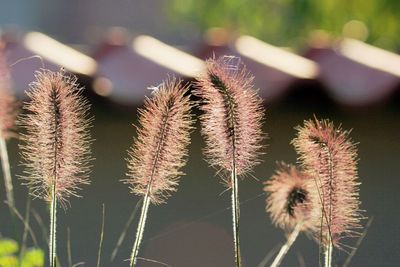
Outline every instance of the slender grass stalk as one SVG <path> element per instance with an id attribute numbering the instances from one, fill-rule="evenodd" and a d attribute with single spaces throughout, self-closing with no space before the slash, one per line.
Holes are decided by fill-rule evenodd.
<path id="1" fill-rule="evenodd" d="M 102 209 L 102 222 L 100 236 L 98 251 L 97 263 L 97 267 L 100 267 L 101 260 L 102 246 L 103 246 L 104 234 L 105 216 L 105 206 L 103 202 Z"/>
<path id="2" fill-rule="evenodd" d="M 6 202 L 8 206 L 12 209 L 13 214 L 24 224 L 24 227 L 26 227 L 29 234 L 31 238 L 34 245 L 35 246 L 37 247 L 38 245 L 38 243 L 34 232 L 28 223 L 24 220 L 24 218 L 20 213 L 15 207 L 10 207 L 7 202 Z"/>
<path id="3" fill-rule="evenodd" d="M 16 103 L 11 87 L 11 77 L 3 50 L 3 48 L 0 43 L 0 154 L 1 162 L 5 185 L 6 193 L 6 198 L 9 206 L 10 214 L 13 215 L 12 209 L 15 208 L 15 203 L 13 186 L 11 173 L 10 169 L 10 165 L 6 142 L 9 138 L 13 136 L 13 132 L 12 131 L 15 125 L 15 118 L 17 114 L 17 107 Z"/>
<path id="4" fill-rule="evenodd" d="M 71 228 L 67 227 L 67 252 L 68 266 L 72 266 L 72 260 L 71 243 L 71 238 L 70 229 Z"/>
<path id="5" fill-rule="evenodd" d="M 143 199 L 141 199 L 141 200 L 137 202 L 125 225 L 124 228 L 119 237 L 116 245 L 112 252 L 110 259 L 110 263 L 112 263 L 114 260 L 119 250 L 119 249 L 123 242 L 126 236 L 128 230 L 135 217 L 138 210 Z"/>
<path id="6" fill-rule="evenodd" d="M 158 261 L 150 259 L 139 257 L 137 257 L 137 259 L 148 262 L 152 263 L 156 263 L 156 264 L 167 267 L 172 267 L 172 266 L 163 262 Z"/>
<path id="7" fill-rule="evenodd" d="M 333 242 L 331 229 L 332 223 L 332 218 L 333 216 L 332 211 L 334 203 L 334 190 L 333 186 L 334 180 L 333 159 L 332 152 L 328 147 L 326 150 L 327 157 L 326 160 L 326 164 L 328 169 L 327 173 L 329 178 L 328 182 L 328 186 L 322 187 L 322 195 L 323 199 L 322 204 L 322 218 L 325 218 L 326 220 L 327 231 L 324 233 L 325 237 L 324 258 L 325 256 L 325 267 L 331 267 L 332 263 Z M 328 200 L 327 202 L 325 196 L 326 192 L 328 195 Z M 328 204 L 326 206 L 325 200 Z M 328 207 L 328 211 L 326 210 Z"/>
<path id="8" fill-rule="evenodd" d="M 42 239 L 46 244 L 47 246 L 49 242 L 48 236 L 49 238 L 49 235 L 47 229 L 43 220 L 37 211 L 33 208 L 32 209 L 32 214 L 35 220 L 39 226 L 40 230 L 41 228 Z"/>
<path id="9" fill-rule="evenodd" d="M 357 241 L 355 246 L 350 253 L 343 264 L 342 267 L 348 267 L 352 259 L 356 253 L 358 249 L 365 237 L 374 219 L 374 217 L 370 217 L 370 218 L 365 226 L 364 230 L 362 234 Z"/>
<path id="10" fill-rule="evenodd" d="M 299 252 L 297 253 L 298 265 L 300 267 L 306 267 L 305 261 L 304 257 L 301 252 Z"/>
<path id="11" fill-rule="evenodd" d="M 6 141 L 5 139 L 1 134 L 0 139 L 0 154 L 2 166 L 2 169 L 4 177 L 6 192 L 6 194 L 7 200 L 10 206 L 15 207 L 14 193 L 11 175 L 9 159 L 7 150 Z"/>
<path id="12" fill-rule="evenodd" d="M 267 266 L 267 264 L 279 250 L 279 246 L 280 248 L 279 244 L 278 246 L 276 246 L 267 253 L 262 260 L 257 266 L 258 267 L 263 267 Z"/>
<path id="13" fill-rule="evenodd" d="M 278 267 L 294 242 L 299 234 L 302 228 L 302 223 L 300 223 L 296 225 L 294 229 L 289 235 L 286 242 L 281 248 L 279 252 L 270 266 L 273 267 Z"/>
<path id="14" fill-rule="evenodd" d="M 325 259 L 325 263 L 324 266 L 327 267 L 331 267 L 332 263 L 332 257 L 333 245 L 332 240 L 329 234 L 328 234 L 326 238 L 326 244 L 324 250 Z"/>
<path id="15" fill-rule="evenodd" d="M 20 261 L 21 261 L 26 249 L 26 245 L 28 234 L 28 230 L 24 223 L 24 228 L 22 237 L 21 246 L 19 257 Z M 28 195 L 26 203 L 25 217 L 25 221 L 28 226 L 30 222 L 31 203 L 31 199 Z"/>
<path id="16" fill-rule="evenodd" d="M 53 184 L 51 196 L 50 215 L 50 226 L 49 247 L 49 258 L 50 266 L 52 267 L 56 267 L 57 258 L 56 253 L 56 239 L 57 213 L 57 207 L 56 186 L 56 178 Z"/>
<path id="17" fill-rule="evenodd" d="M 235 249 L 235 258 L 236 264 L 237 266 L 241 266 L 240 242 L 239 233 L 240 210 L 240 206 L 238 190 L 238 179 L 236 174 L 236 170 L 235 163 L 233 163 L 231 178 L 232 182 L 232 192 L 231 196 L 232 206 L 232 214 L 234 243 Z"/>
<path id="18" fill-rule="evenodd" d="M 131 257 L 131 261 L 130 259 L 131 265 L 129 266 L 133 267 L 136 263 L 139 249 L 142 239 L 148 212 L 150 201 L 149 193 L 148 193 L 144 196 L 143 201 L 143 203 L 139 220 L 135 241 L 132 250 Z"/>
<path id="19" fill-rule="evenodd" d="M 190 113 L 191 105 L 189 101 L 189 97 L 185 95 L 189 89 L 173 78 L 163 82 L 159 87 L 154 88 L 152 98 L 145 101 L 144 109 L 139 111 L 140 115 L 139 122 L 140 126 L 137 128 L 138 136 L 129 152 L 128 167 L 129 168 L 128 177 L 124 182 L 130 185 L 131 191 L 136 194 L 143 197 L 143 201 L 142 208 L 135 239 L 132 250 L 130 260 L 130 267 L 136 266 L 137 257 L 142 239 L 150 203 L 157 204 L 162 203 L 172 192 L 177 190 L 179 177 L 183 174 L 180 169 L 186 164 L 187 146 L 190 141 L 189 135 L 192 128 L 193 121 Z"/>

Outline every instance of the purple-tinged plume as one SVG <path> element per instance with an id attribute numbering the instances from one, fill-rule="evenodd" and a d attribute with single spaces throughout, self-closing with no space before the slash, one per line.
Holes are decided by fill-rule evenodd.
<path id="1" fill-rule="evenodd" d="M 318 225 L 316 226 L 313 218 L 317 217 L 320 213 L 319 203 L 317 198 L 316 189 L 311 178 L 306 174 L 294 166 L 282 163 L 278 166 L 278 170 L 274 174 L 271 179 L 265 182 L 264 192 L 268 193 L 266 210 L 270 215 L 273 223 L 287 232 L 293 231 L 296 226 L 300 224 L 302 231 L 313 233 L 317 229 Z"/>
<path id="2" fill-rule="evenodd" d="M 183 173 L 181 169 L 186 163 L 187 152 L 187 147 L 190 142 L 190 133 L 192 129 L 193 121 L 191 113 L 190 115 L 191 105 L 189 101 L 189 96 L 186 96 L 188 88 L 184 86 L 173 77 L 163 83 L 153 91 L 151 98 L 146 98 L 144 108 L 140 110 L 139 126 L 137 128 L 137 136 L 132 147 L 129 152 L 128 166 L 129 170 L 128 175 L 129 178 L 125 181 L 130 187 L 132 192 L 143 197 L 148 193 L 152 203 L 155 204 L 163 203 L 170 195 L 170 193 L 177 190 L 179 178 Z"/>
<path id="3" fill-rule="evenodd" d="M 304 122 L 304 126 L 297 128 L 298 132 L 297 136 L 292 142 L 299 156 L 299 160 L 305 173 L 314 179 L 314 184 L 318 190 L 319 202 L 321 207 L 322 217 L 322 235 L 324 246 L 331 239 L 334 246 L 340 247 L 340 239 L 347 237 L 353 237 L 358 235 L 358 232 L 361 227 L 360 221 L 363 217 L 360 209 L 359 192 L 359 184 L 357 170 L 357 154 L 355 146 L 348 137 L 348 131 L 343 131 L 340 127 L 336 129 L 331 121 L 314 119 Z M 314 218 L 316 224 L 321 226 L 321 216 Z M 320 233 L 316 233 L 316 238 L 320 239 Z"/>
<path id="4" fill-rule="evenodd" d="M 88 103 L 81 96 L 81 90 L 76 82 L 76 77 L 68 76 L 63 71 L 55 72 L 45 70 L 36 73 L 36 81 L 30 84 L 30 89 L 27 94 L 31 101 L 24 104 L 24 110 L 28 113 L 20 116 L 20 123 L 25 132 L 21 137 L 23 143 L 20 147 L 26 168 L 23 178 L 30 189 L 31 194 L 36 197 L 51 201 L 52 197 L 52 190 L 54 190 L 56 198 L 62 205 L 66 204 L 67 198 L 72 195 L 77 196 L 82 184 L 89 184 L 88 176 L 90 156 L 89 148 L 91 141 L 89 135 L 90 120 L 87 115 L 88 109 Z"/>
<path id="5" fill-rule="evenodd" d="M 210 164 L 222 172 L 222 177 L 227 187 L 231 188 L 230 173 L 235 168 L 238 175 L 242 175 L 252 171 L 253 167 L 260 162 L 259 157 L 262 147 L 261 143 L 265 136 L 263 134 L 261 129 L 264 113 L 261 99 L 258 95 L 257 90 L 254 90 L 252 84 L 253 78 L 248 72 L 243 63 L 236 58 L 228 57 L 222 57 L 217 60 L 211 58 L 207 62 L 207 71 L 197 79 L 195 94 L 202 99 L 202 104 L 199 108 L 205 113 L 201 116 L 202 132 L 206 142 L 205 154 Z"/>
<path id="6" fill-rule="evenodd" d="M 15 125 L 15 120 L 17 113 L 17 108 L 16 103 L 11 87 L 11 77 L 9 71 L 4 53 L 0 46 L 0 137 L 7 139 L 13 135 L 12 131 Z"/>

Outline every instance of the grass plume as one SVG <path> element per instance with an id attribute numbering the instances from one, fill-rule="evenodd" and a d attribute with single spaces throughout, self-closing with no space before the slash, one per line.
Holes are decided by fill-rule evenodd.
<path id="1" fill-rule="evenodd" d="M 239 229 L 240 214 L 239 207 L 238 176 L 248 174 L 259 162 L 259 158 L 263 136 L 261 128 L 263 117 L 263 111 L 262 102 L 252 84 L 253 77 L 248 72 L 243 63 L 232 57 L 222 57 L 216 60 L 211 58 L 207 62 L 207 72 L 197 78 L 195 94 L 203 100 L 200 109 L 204 112 L 201 117 L 202 131 L 206 144 L 204 152 L 209 164 L 217 169 L 226 187 L 232 190 L 232 211 L 236 266 L 241 266 L 240 254 Z"/>
<path id="2" fill-rule="evenodd" d="M 90 156 L 90 138 L 88 130 L 90 123 L 87 115 L 88 105 L 81 95 L 81 90 L 76 82 L 76 77 L 68 75 L 62 71 L 54 72 L 44 70 L 36 73 L 36 81 L 32 83 L 27 94 L 30 99 L 24 106 L 26 113 L 20 116 L 20 125 L 26 132 L 20 136 L 23 142 L 20 146 L 25 168 L 24 174 L 22 178 L 29 188 L 31 195 L 35 198 L 40 198 L 50 203 L 50 236 L 49 247 L 50 267 L 56 266 L 56 217 L 57 205 L 67 208 L 69 196 L 78 196 L 81 185 L 89 183 L 88 175 Z"/>
<path id="3" fill-rule="evenodd" d="M 15 207 L 15 203 L 13 185 L 10 168 L 7 146 L 7 140 L 14 135 L 13 131 L 15 124 L 15 120 L 17 113 L 17 108 L 16 101 L 12 92 L 11 85 L 11 78 L 10 74 L 4 53 L 0 42 L 0 155 L 5 185 L 7 202 L 8 202 L 10 208 Z M 12 213 L 10 209 L 11 215 Z"/>
<path id="4" fill-rule="evenodd" d="M 316 203 L 314 186 L 309 181 L 313 179 L 294 166 L 283 163 L 281 163 L 273 176 L 267 181 L 265 183 L 264 191 L 268 194 L 266 210 L 269 213 L 273 223 L 285 231 L 292 231 L 297 224 L 302 223 L 302 231 L 311 232 L 316 231 L 315 226 L 310 219 L 315 217 Z"/>
<path id="5" fill-rule="evenodd" d="M 268 193 L 266 211 L 269 213 L 273 223 L 283 229 L 288 235 L 287 241 L 282 247 L 271 266 L 275 267 L 279 265 L 300 232 L 313 233 L 317 228 L 313 220 L 313 218 L 318 216 L 320 210 L 318 206 L 318 202 L 315 185 L 312 183 L 312 178 L 294 166 L 282 163 L 278 167 L 278 169 L 271 179 L 265 182 L 264 192 Z"/>
<path id="6" fill-rule="evenodd" d="M 357 155 L 356 148 L 348 136 L 349 132 L 334 127 L 333 123 L 327 120 L 319 120 L 315 118 L 314 120 L 305 121 L 303 126 L 297 128 L 298 133 L 296 138 L 292 142 L 299 156 L 299 160 L 305 173 L 314 178 L 316 187 L 319 195 L 318 199 L 320 204 L 322 213 L 319 217 L 315 217 L 315 223 L 320 223 L 320 240 L 325 252 L 325 266 L 331 266 L 332 258 L 332 251 L 334 246 L 340 248 L 342 238 L 360 236 L 359 232 L 362 227 L 360 221 L 363 217 L 360 209 L 359 192 L 359 183 L 357 173 Z"/>
<path id="7" fill-rule="evenodd" d="M 186 163 L 187 151 L 187 147 L 190 142 L 190 132 L 192 128 L 193 120 L 190 113 L 191 105 L 189 101 L 189 97 L 185 96 L 188 88 L 184 86 L 174 78 L 165 81 L 158 87 L 153 89 L 152 98 L 146 98 L 143 109 L 139 110 L 140 117 L 137 129 L 137 136 L 132 147 L 129 151 L 128 168 L 128 179 L 123 181 L 129 185 L 132 193 L 143 197 L 143 203 L 138 225 L 137 232 L 131 255 L 130 265 L 134 266 L 137 260 L 137 256 L 146 222 L 148 210 L 150 203 L 157 204 L 164 203 L 171 193 L 177 190 L 179 178 L 183 173 L 181 169 Z"/>

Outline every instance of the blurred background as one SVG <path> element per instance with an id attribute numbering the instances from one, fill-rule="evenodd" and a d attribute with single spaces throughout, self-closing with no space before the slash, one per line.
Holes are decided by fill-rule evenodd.
<path id="1" fill-rule="evenodd" d="M 42 67 L 57 70 L 62 67 L 77 75 L 92 106 L 91 114 L 94 118 L 92 133 L 94 158 L 91 185 L 83 187 L 82 198 L 71 199 L 71 207 L 64 212 L 60 209 L 58 223 L 58 252 L 62 266 L 68 266 L 68 240 L 70 240 L 72 263 L 84 262 L 84 266 L 95 266 L 101 229 L 103 202 L 105 206 L 104 245 L 100 266 L 127 266 L 136 228 L 136 220 L 130 225 L 126 238 L 113 262 L 110 258 L 119 236 L 139 200 L 119 181 L 125 177 L 127 151 L 136 132 L 132 124 L 137 122 L 137 108 L 141 106 L 150 86 L 157 86 L 170 74 L 189 82 L 204 68 L 204 59 L 226 55 L 240 57 L 255 77 L 254 82 L 265 102 L 266 116 L 264 130 L 268 135 L 263 163 L 254 170 L 255 179 L 248 178 L 240 182 L 242 255 L 245 266 L 258 266 L 265 256 L 285 240 L 284 233 L 273 226 L 265 211 L 265 197 L 262 183 L 273 174 L 277 161 L 296 162 L 296 155 L 290 143 L 296 134 L 294 127 L 313 117 L 328 118 L 345 129 L 352 129 L 351 138 L 358 143 L 362 209 L 374 220 L 349 266 L 397 266 L 400 259 L 399 197 L 400 179 L 399 153 L 400 113 L 400 23 L 400 2 L 373 0 L 358 1 L 274 0 L 201 0 L 121 0 L 51 1 L 47 0 L 19 1 L 3 0 L 0 4 L 1 46 L 10 68 L 15 94 L 20 101 L 26 101 L 25 91 L 34 79 L 34 72 Z M 193 132 L 189 158 L 178 192 L 172 196 L 166 205 L 151 206 L 140 256 L 176 267 L 233 266 L 233 252 L 231 226 L 230 196 L 203 158 L 201 151 L 204 144 L 198 128 Z M 313 241 L 301 235 L 281 266 L 318 266 L 318 245 Z M 21 240 L 12 228 L 22 229 L 22 224 L 12 225 L 5 201 L 4 183 L 0 178 L 0 236 Z M 32 209 L 38 216 L 30 222 L 42 249 L 47 249 L 38 217 L 47 225 L 46 205 L 41 201 L 33 200 Z M 22 174 L 17 138 L 8 143 L 13 177 Z M 27 189 L 14 179 L 17 209 L 23 214 L 26 206 Z M 340 267 L 349 255 L 343 251 L 335 251 L 335 264 Z M 163 266 L 157 263 L 142 260 L 138 266 Z M 354 246 L 354 239 L 347 242 Z"/>

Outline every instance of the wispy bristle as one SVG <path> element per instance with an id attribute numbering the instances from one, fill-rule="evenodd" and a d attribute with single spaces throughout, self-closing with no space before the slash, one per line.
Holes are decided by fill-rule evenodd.
<path id="1" fill-rule="evenodd" d="M 12 131 L 15 125 L 15 119 L 17 114 L 16 107 L 16 102 L 13 94 L 11 88 L 11 79 L 5 56 L 0 46 L 0 134 L 3 138 L 7 139 L 13 135 Z"/>
<path id="2" fill-rule="evenodd" d="M 124 182 L 129 184 L 132 192 L 138 195 L 144 196 L 149 188 L 150 197 L 153 204 L 163 203 L 170 194 L 170 193 L 177 190 L 179 178 L 183 173 L 181 169 L 186 163 L 187 147 L 190 142 L 190 132 L 192 128 L 193 120 L 190 113 L 191 105 L 189 101 L 189 97 L 185 95 L 188 89 L 173 77 L 160 85 L 159 87 L 154 89 L 152 97 L 145 100 L 144 108 L 140 110 L 139 126 L 137 128 L 137 136 L 132 147 L 129 152 L 128 166 L 129 170 L 128 175 L 129 178 Z"/>
<path id="3" fill-rule="evenodd" d="M 297 127 L 298 135 L 292 142 L 299 155 L 299 159 L 305 172 L 314 179 L 319 192 L 320 205 L 322 206 L 323 218 L 322 232 L 325 236 L 330 233 L 334 246 L 340 246 L 340 240 L 346 237 L 350 237 L 358 235 L 358 229 L 361 228 L 360 221 L 362 217 L 360 209 L 359 192 L 359 184 L 357 174 L 357 155 L 355 146 L 348 137 L 348 132 L 341 129 L 340 127 L 335 129 L 333 124 L 327 120 L 316 120 L 310 120 L 305 122 L 303 127 Z M 316 222 L 321 224 L 321 218 L 315 218 Z"/>
<path id="4" fill-rule="evenodd" d="M 88 176 L 90 154 L 89 147 L 91 143 L 88 130 L 90 126 L 90 121 L 87 117 L 88 105 L 80 94 L 81 90 L 76 83 L 76 77 L 66 75 L 63 71 L 55 72 L 45 70 L 36 73 L 36 81 L 32 83 L 27 94 L 31 101 L 24 104 L 24 110 L 28 113 L 20 116 L 20 124 L 26 131 L 21 137 L 23 143 L 20 147 L 26 168 L 23 178 L 29 187 L 32 195 L 50 201 L 52 187 L 54 183 L 57 200 L 64 205 L 68 197 L 72 195 L 76 196 L 81 185 L 89 183 Z"/>
<path id="5" fill-rule="evenodd" d="M 313 193 L 316 189 L 314 185 L 310 183 L 311 178 L 306 174 L 298 169 L 294 166 L 282 163 L 274 175 L 267 181 L 265 183 L 264 191 L 268 193 L 266 210 L 270 215 L 273 223 L 289 233 L 291 231 L 300 223 L 302 231 L 311 232 L 315 231 L 316 227 L 313 218 L 319 215 L 320 210 L 318 206 L 318 200 L 314 197 L 318 194 Z"/>
<path id="6" fill-rule="evenodd" d="M 203 102 L 200 108 L 205 113 L 201 116 L 202 132 L 206 142 L 205 154 L 210 164 L 217 169 L 221 170 L 227 186 L 231 187 L 229 176 L 223 175 L 232 172 L 232 162 L 235 161 L 236 170 L 238 175 L 245 174 L 252 170 L 254 166 L 260 162 L 259 157 L 262 146 L 261 143 L 264 137 L 261 129 L 263 118 L 263 113 L 262 100 L 252 86 L 253 77 L 248 73 L 243 63 L 231 57 L 222 57 L 217 60 L 211 58 L 207 62 L 207 72 L 197 79 L 195 94 L 201 98 Z"/>

